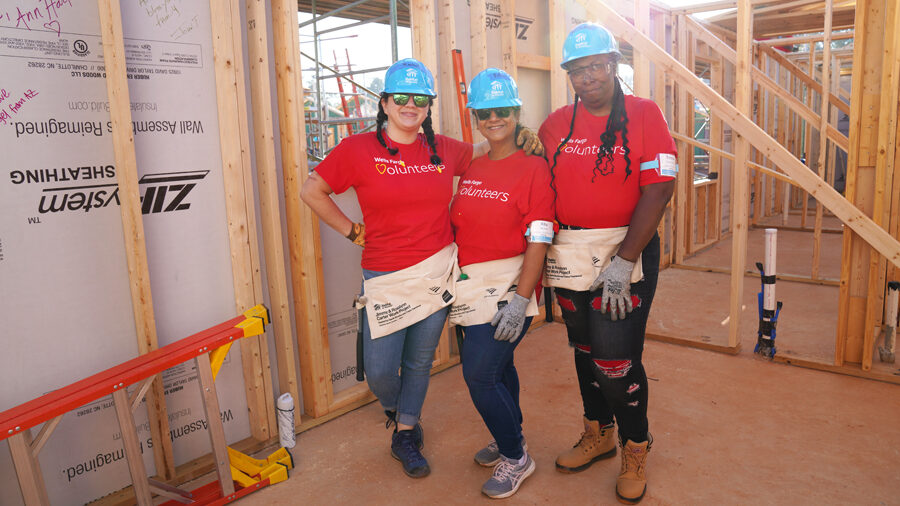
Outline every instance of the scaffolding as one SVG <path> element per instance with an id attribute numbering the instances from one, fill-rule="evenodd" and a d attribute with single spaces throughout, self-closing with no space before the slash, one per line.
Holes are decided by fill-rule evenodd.
<path id="1" fill-rule="evenodd" d="M 309 0 L 297 2 L 299 9 L 312 15 L 311 19 L 299 23 L 299 30 L 311 25 L 314 49 L 311 54 L 301 51 L 301 56 L 313 62 L 314 81 L 309 95 L 311 105 L 305 108 L 307 143 L 307 154 L 313 161 L 320 161 L 340 142 L 342 129 L 346 134 L 367 132 L 375 127 L 376 115 L 363 115 L 364 108 L 359 104 L 373 105 L 378 99 L 380 94 L 363 85 L 357 77 L 369 73 L 385 71 L 389 66 L 354 69 L 347 51 L 347 65 L 338 64 L 335 57 L 335 67 L 324 64 L 321 60 L 322 52 L 320 45 L 324 36 L 373 23 L 389 24 L 390 28 L 391 52 L 391 63 L 398 61 L 397 26 L 409 26 L 409 5 L 399 0 L 358 0 L 341 6 L 342 2 Z M 349 96 L 354 99 L 355 107 L 344 107 L 341 112 L 344 117 L 330 117 L 329 94 L 323 88 L 324 81 L 337 78 L 339 85 L 338 96 L 343 104 Z M 325 19 L 334 16 L 345 17 L 354 21 L 335 27 L 320 29 L 319 24 Z M 348 83 L 353 91 L 345 93 L 343 82 Z M 330 9 L 319 13 L 319 8 Z"/>

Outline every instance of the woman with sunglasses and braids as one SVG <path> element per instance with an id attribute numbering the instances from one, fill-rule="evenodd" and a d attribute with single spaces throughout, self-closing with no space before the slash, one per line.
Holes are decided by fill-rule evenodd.
<path id="1" fill-rule="evenodd" d="M 475 154 L 486 152 L 487 143 L 476 146 L 433 133 L 431 108 L 435 95 L 433 75 L 421 62 L 407 58 L 394 63 L 385 73 L 385 87 L 380 99 L 375 132 L 348 136 L 316 167 L 302 187 L 301 197 L 324 222 L 362 248 L 363 292 L 356 306 L 363 309 L 363 364 L 368 384 L 388 416 L 387 427 L 393 426 L 391 453 L 409 477 L 420 478 L 430 474 L 430 467 L 422 454 L 423 434 L 419 419 L 427 390 L 432 360 L 452 301 L 458 269 L 448 209 L 453 193 L 453 178 L 466 170 Z M 355 189 L 363 216 L 363 223 L 352 223 L 330 197 L 331 193 L 341 193 L 351 188 Z"/>
<path id="2" fill-rule="evenodd" d="M 494 440 L 474 456 L 477 464 L 494 467 L 491 478 L 483 485 L 482 492 L 493 499 L 512 496 L 535 468 L 534 460 L 526 452 L 521 426 L 523 420 L 519 402 L 519 382 L 512 355 L 538 310 L 535 293 L 544 264 L 544 256 L 553 236 L 553 197 L 547 164 L 544 158 L 526 155 L 516 144 L 521 102 L 515 81 L 504 71 L 489 67 L 475 76 L 470 84 L 468 108 L 472 109 L 477 128 L 489 143 L 490 152 L 475 159 L 462 176 L 450 210 L 462 274 L 456 285 L 457 297 L 450 314 L 450 321 L 463 329 L 465 337 L 461 350 L 463 374 L 473 402 Z"/>
<path id="3" fill-rule="evenodd" d="M 547 254 L 545 284 L 554 286 L 574 352 L 576 372 L 584 409 L 584 433 L 574 447 L 558 456 L 555 467 L 563 473 L 585 471 L 593 462 L 616 455 L 614 429 L 617 424 L 622 463 L 615 494 L 622 503 L 639 503 L 646 490 L 645 464 L 652 440 L 647 427 L 647 378 L 641 360 L 647 319 L 656 287 L 660 254 L 657 227 L 676 184 L 676 149 L 661 111 L 653 101 L 623 94 L 617 75 L 617 62 L 621 57 L 615 38 L 605 27 L 590 22 L 575 26 L 564 42 L 562 67 L 566 70 L 576 96 L 573 104 L 551 113 L 538 132 L 550 157 L 551 185 L 556 195 L 556 216 L 561 228 Z"/>

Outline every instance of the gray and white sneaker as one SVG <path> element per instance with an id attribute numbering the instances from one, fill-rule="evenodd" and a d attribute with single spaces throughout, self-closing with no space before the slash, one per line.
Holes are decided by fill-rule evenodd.
<path id="1" fill-rule="evenodd" d="M 498 446 L 495 440 L 492 440 L 488 445 L 480 450 L 475 454 L 474 461 L 481 466 L 492 467 L 498 464 L 501 458 Z M 527 452 L 527 443 L 523 436 L 522 443 L 523 451 Z"/>
<path id="2" fill-rule="evenodd" d="M 494 469 L 492 477 L 482 486 L 482 493 L 493 499 L 499 499 L 508 497 L 514 494 L 518 489 L 523 481 L 534 472 L 536 466 L 529 454 L 525 453 L 525 462 L 521 464 L 501 456 L 501 460 Z"/>

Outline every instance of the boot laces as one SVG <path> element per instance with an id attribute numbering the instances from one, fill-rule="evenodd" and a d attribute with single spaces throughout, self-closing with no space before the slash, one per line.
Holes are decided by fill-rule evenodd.
<path id="1" fill-rule="evenodd" d="M 589 452 L 596 443 L 596 438 L 594 433 L 589 430 L 585 430 L 582 434 L 578 442 L 573 446 L 574 448 L 581 447 L 583 452 Z"/>
<path id="2" fill-rule="evenodd" d="M 622 452 L 624 456 L 622 463 L 622 472 L 623 474 L 632 470 L 638 477 L 643 477 L 646 460 L 645 457 L 648 451 L 635 452 L 629 451 L 625 447 Z"/>

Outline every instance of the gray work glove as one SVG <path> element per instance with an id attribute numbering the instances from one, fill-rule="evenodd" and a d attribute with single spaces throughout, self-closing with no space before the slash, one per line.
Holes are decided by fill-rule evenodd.
<path id="1" fill-rule="evenodd" d="M 635 262 L 628 261 L 614 255 L 609 265 L 599 274 L 590 287 L 590 292 L 595 290 L 603 284 L 600 313 L 605 313 L 609 307 L 611 320 L 624 319 L 633 309 L 630 291 L 630 281 Z"/>
<path id="2" fill-rule="evenodd" d="M 491 325 L 497 327 L 494 336 L 494 340 L 515 342 L 523 329 L 524 323 L 526 316 L 526 310 L 530 300 L 515 293 L 512 299 L 503 308 L 499 309 L 491 321 Z"/>

